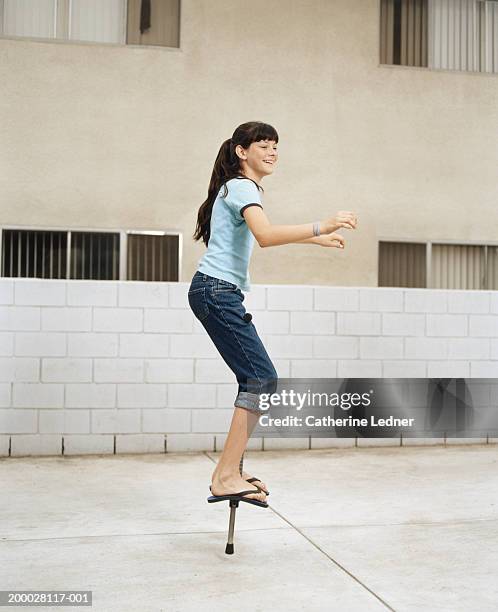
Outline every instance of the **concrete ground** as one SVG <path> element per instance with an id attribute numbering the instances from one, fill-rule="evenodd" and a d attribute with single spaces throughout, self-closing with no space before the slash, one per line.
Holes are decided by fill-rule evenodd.
<path id="1" fill-rule="evenodd" d="M 192 453 L 149 455 L 24 458 L 1 459 L 2 504 L 0 510 L 0 590 L 93 590 L 93 607 L 35 608 L 42 609 L 113 611 L 121 612 L 233 610 L 312 611 L 489 611 L 498 609 L 498 447 L 492 444 L 443 447 L 358 448 L 326 450 L 246 452 L 244 468 L 265 481 L 270 491 L 268 509 L 241 503 L 236 516 L 235 555 L 224 554 L 228 521 L 228 503 L 208 504 L 210 477 L 219 453 Z"/>

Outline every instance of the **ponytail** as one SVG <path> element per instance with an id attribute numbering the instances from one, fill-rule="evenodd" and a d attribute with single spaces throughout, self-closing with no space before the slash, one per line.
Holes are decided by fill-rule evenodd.
<path id="1" fill-rule="evenodd" d="M 210 236 L 210 221 L 214 202 L 222 184 L 230 179 L 240 175 L 239 159 L 235 152 L 235 146 L 232 139 L 225 140 L 220 148 L 216 158 L 209 185 L 207 198 L 199 208 L 196 229 L 193 236 L 196 241 L 202 238 L 203 242 L 207 247 Z"/>

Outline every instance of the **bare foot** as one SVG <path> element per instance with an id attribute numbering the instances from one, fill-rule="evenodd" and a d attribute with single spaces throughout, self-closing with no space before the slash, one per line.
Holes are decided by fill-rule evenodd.
<path id="1" fill-rule="evenodd" d="M 231 475 L 224 478 L 217 475 L 218 474 L 213 474 L 212 480 L 211 491 L 213 495 L 217 496 L 237 493 L 243 491 L 254 489 L 254 494 L 248 494 L 243 497 L 252 498 L 264 502 L 266 501 L 266 494 L 260 491 L 251 483 L 247 483 L 245 479 L 238 474 L 236 475 Z"/>

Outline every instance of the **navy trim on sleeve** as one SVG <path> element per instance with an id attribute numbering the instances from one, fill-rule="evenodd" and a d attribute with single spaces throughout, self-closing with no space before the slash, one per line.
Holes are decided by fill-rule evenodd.
<path id="1" fill-rule="evenodd" d="M 240 210 L 240 214 L 242 218 L 244 218 L 243 215 L 244 210 L 252 206 L 258 206 L 263 209 L 263 207 L 261 204 L 257 203 L 250 203 L 248 204 L 243 206 Z"/>

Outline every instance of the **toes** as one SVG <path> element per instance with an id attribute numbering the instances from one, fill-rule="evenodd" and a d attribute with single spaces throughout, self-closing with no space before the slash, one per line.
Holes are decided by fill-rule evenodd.
<path id="1" fill-rule="evenodd" d="M 264 490 L 262 491 L 266 496 L 266 493 L 265 493 L 267 490 L 266 484 L 260 481 L 259 480 L 257 486 Z"/>
<path id="2" fill-rule="evenodd" d="M 265 502 L 266 500 L 266 495 L 262 492 L 255 492 L 254 494 L 250 494 L 249 496 L 259 501 Z"/>

